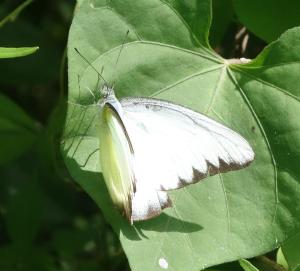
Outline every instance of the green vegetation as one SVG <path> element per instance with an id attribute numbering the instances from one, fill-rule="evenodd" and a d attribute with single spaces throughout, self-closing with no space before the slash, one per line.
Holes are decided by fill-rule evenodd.
<path id="1" fill-rule="evenodd" d="M 0 270 L 82 270 L 86 271 L 101 270 L 163 270 L 159 263 L 161 258 L 168 261 L 168 270 L 252 271 L 299 271 L 300 255 L 300 170 L 299 166 L 300 126 L 298 118 L 300 111 L 300 32 L 299 1 L 193 0 L 189 1 L 127 0 L 102 1 L 98 0 L 77 1 L 40 1 L 5 1 L 0 4 L 0 88 Z M 106 81 L 113 83 L 117 96 L 151 96 L 173 101 L 204 113 L 241 133 L 252 145 L 256 153 L 255 162 L 245 169 L 208 178 L 198 184 L 170 193 L 174 206 L 155 219 L 130 225 L 112 206 L 100 171 L 95 98 L 99 97 L 97 73 L 75 52 L 75 47 L 102 73 Z M 116 61 L 127 29 L 129 33 L 117 66 Z"/>

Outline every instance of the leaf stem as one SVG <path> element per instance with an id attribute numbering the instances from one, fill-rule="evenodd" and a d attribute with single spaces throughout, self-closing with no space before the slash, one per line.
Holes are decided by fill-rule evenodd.
<path id="1" fill-rule="evenodd" d="M 32 0 L 27 0 L 24 2 L 16 8 L 0 21 L 0 28 L 9 21 L 13 22 L 24 9 L 34 1 Z"/>
<path id="2" fill-rule="evenodd" d="M 287 271 L 284 267 L 267 257 L 265 256 L 257 256 L 259 257 L 255 257 L 255 260 L 260 264 L 267 267 L 271 270 L 278 271 Z"/>

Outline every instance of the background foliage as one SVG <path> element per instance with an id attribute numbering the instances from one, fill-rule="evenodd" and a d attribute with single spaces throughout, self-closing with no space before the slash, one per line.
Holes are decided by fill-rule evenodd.
<path id="1" fill-rule="evenodd" d="M 87 194 L 73 181 L 65 167 L 59 152 L 60 138 L 65 115 L 66 83 L 66 47 L 68 32 L 73 16 L 75 2 L 65 0 L 57 2 L 46 0 L 42 2 L 26 1 L 20 9 L 20 1 L 3 1 L 0 7 L 0 47 L 40 47 L 36 53 L 20 58 L 9 59 L 8 49 L 0 49 L 1 66 L 0 89 L 0 210 L 0 270 L 129 270 L 128 263 L 117 237 L 105 220 L 100 210 Z M 298 1 L 269 3 L 269 1 L 248 1 L 212 0 L 214 19 L 209 37 L 210 43 L 217 53 L 226 58 L 241 57 L 254 58 L 270 42 L 274 40 L 287 29 L 300 24 L 298 17 L 293 15 L 299 6 Z M 293 270 L 297 270 L 299 263 L 299 236 L 292 236 L 282 247 L 282 251 L 274 251 L 247 261 L 243 260 L 214 267 L 209 270 Z M 9 49 L 16 56 L 25 55 L 27 48 L 16 51 Z M 191 26 L 199 36 L 203 36 L 197 29 L 197 15 Z M 275 22 L 279 27 L 271 27 Z M 278 9 L 281 16 L 278 20 Z M 205 44 L 207 40 L 200 41 Z M 266 3 L 266 8 L 261 2 Z M 288 43 L 292 46 L 292 40 Z"/>

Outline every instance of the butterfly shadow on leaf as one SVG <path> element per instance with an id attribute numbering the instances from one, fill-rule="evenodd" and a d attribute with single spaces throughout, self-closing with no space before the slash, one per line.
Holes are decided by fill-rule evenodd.
<path id="1" fill-rule="evenodd" d="M 135 223 L 135 227 L 139 235 L 144 238 L 147 238 L 147 231 L 149 231 L 154 232 L 152 231 L 161 232 L 176 232 L 187 233 L 196 232 L 201 230 L 204 228 L 200 225 L 192 222 L 182 220 L 164 213 L 163 213 L 158 216 L 154 218 L 145 221 L 137 222 Z"/>
<path id="2" fill-rule="evenodd" d="M 68 167 L 72 173 L 73 177 L 97 204 L 101 209 L 106 219 L 113 227 L 115 231 L 119 236 L 122 235 L 131 240 L 141 240 L 147 238 L 147 231 L 166 232 L 175 232 L 190 233 L 199 231 L 203 229 L 201 225 L 179 219 L 164 213 L 154 218 L 144 221 L 136 222 L 132 225 L 123 217 L 119 213 L 114 206 L 111 200 L 101 173 L 94 172 L 83 170 L 81 166 L 77 163 L 75 159 L 67 155 L 64 157 Z"/>

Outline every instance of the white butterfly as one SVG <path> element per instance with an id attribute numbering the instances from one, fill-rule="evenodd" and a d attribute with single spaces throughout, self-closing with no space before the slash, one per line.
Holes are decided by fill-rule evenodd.
<path id="1" fill-rule="evenodd" d="M 160 214 L 164 208 L 172 206 L 166 191 L 179 188 L 196 182 L 210 175 L 242 168 L 248 165 L 254 158 L 254 153 L 248 142 L 241 136 L 232 130 L 205 116 L 190 109 L 162 100 L 146 98 L 124 98 L 119 101 L 116 97 L 112 88 L 104 86 L 103 90 L 104 96 L 100 103 L 100 159 L 102 170 L 107 187 L 112 200 L 130 222 L 149 219 Z"/>

